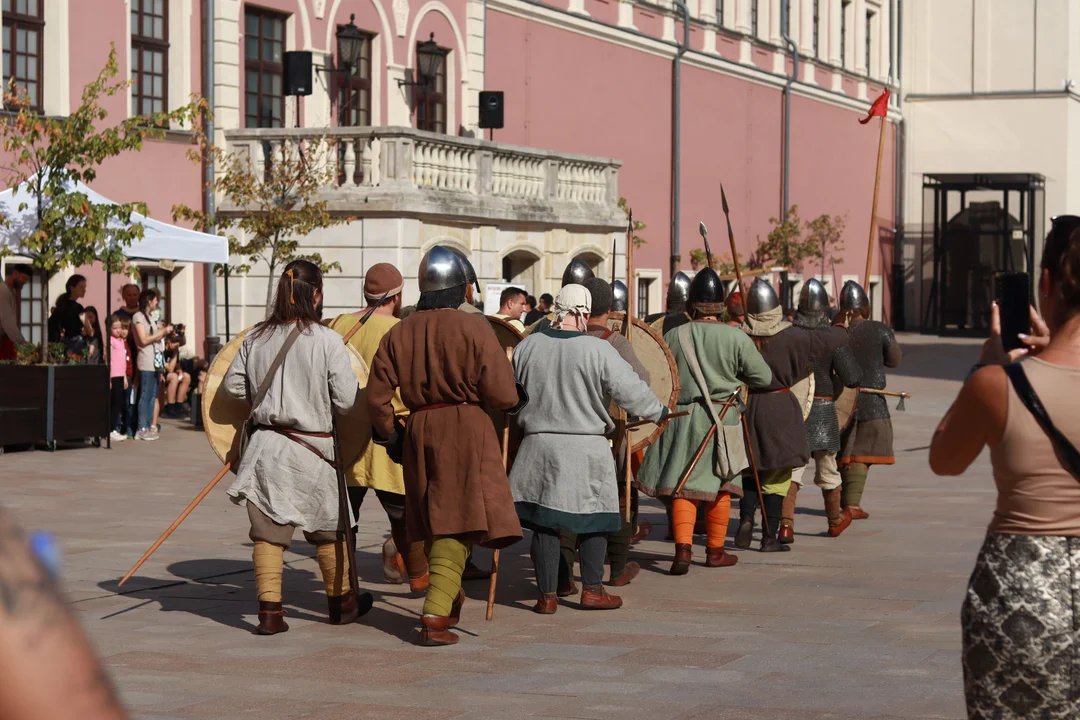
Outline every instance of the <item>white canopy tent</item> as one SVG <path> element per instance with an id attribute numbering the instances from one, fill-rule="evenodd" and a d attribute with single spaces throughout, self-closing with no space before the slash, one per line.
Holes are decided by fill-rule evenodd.
<path id="1" fill-rule="evenodd" d="M 131 259 L 166 260 L 181 262 L 214 263 L 223 264 L 228 262 L 228 242 L 226 238 L 175 226 L 133 212 L 130 224 L 141 224 L 144 229 L 144 237 L 124 249 L 125 256 Z M 20 254 L 21 241 L 37 226 L 37 198 L 27 189 L 25 182 L 17 194 L 10 188 L 0 192 L 0 213 L 8 219 L 7 227 L 0 227 L 0 246 L 8 247 L 13 253 Z M 84 193 L 91 203 L 101 205 L 112 205 L 117 204 L 91 189 L 81 182 L 73 182 L 70 191 Z M 24 202 L 27 207 L 19 209 Z"/>

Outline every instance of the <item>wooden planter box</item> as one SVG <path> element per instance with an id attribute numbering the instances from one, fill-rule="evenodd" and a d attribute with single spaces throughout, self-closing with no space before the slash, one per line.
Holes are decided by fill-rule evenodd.
<path id="1" fill-rule="evenodd" d="M 107 436 L 110 432 L 108 367 L 104 365 L 22 366 L 0 364 L 0 446 L 28 444 L 46 444 L 51 450 L 57 441 Z"/>

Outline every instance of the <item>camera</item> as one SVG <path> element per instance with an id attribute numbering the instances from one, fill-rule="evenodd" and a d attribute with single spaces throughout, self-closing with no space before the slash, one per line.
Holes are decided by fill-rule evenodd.
<path id="1" fill-rule="evenodd" d="M 186 328 L 184 324 L 174 324 L 173 330 L 167 337 L 167 341 L 177 343 L 182 346 L 186 344 Z"/>

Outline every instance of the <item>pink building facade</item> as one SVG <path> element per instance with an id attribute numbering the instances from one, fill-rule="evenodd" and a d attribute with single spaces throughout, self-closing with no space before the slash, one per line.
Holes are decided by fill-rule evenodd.
<path id="1" fill-rule="evenodd" d="M 740 255 L 748 256 L 782 210 L 784 183 L 804 219 L 827 213 L 846 218 L 845 247 L 836 266 L 792 268 L 793 291 L 805 277 L 820 276 L 830 286 L 863 275 L 869 231 L 879 125 L 856 123 L 887 82 L 895 54 L 895 0 L 689 0 L 689 46 L 679 52 L 683 31 L 679 6 L 622 0 L 273 0 L 39 0 L 24 0 L 40 17 L 3 13 L 5 51 L 19 26 L 41 33 L 39 68 L 43 113 L 63 114 L 77 104 L 81 89 L 104 63 L 111 42 L 118 48 L 122 77 L 135 72 L 147 87 L 108 105 L 114 118 L 131 112 L 133 102 L 158 101 L 175 108 L 193 93 L 213 92 L 217 142 L 261 160 L 271 147 L 327 132 L 340 140 L 340 183 L 325 190 L 334 211 L 357 219 L 348 225 L 314 234 L 302 243 L 341 263 L 344 271 L 327 280 L 330 312 L 362 304 L 361 277 L 372 262 L 394 261 L 411 277 L 421 253 L 435 241 L 450 244 L 472 258 L 483 283 L 512 281 L 535 293 L 556 291 L 563 266 L 577 254 L 588 258 L 599 272 L 625 274 L 620 196 L 646 226 L 634 264 L 641 313 L 660 311 L 673 260 L 673 68 L 681 56 L 678 262 L 689 271 L 691 250 L 702 247 L 697 222 L 708 224 L 715 254 L 729 254 L 719 191 L 725 185 Z M 175 203 L 201 204 L 201 168 L 186 159 L 191 137 L 178 127 L 140 152 L 106 163 L 93 188 L 118 201 L 144 200 L 154 218 L 169 220 Z M 224 283 L 208 285 L 205 267 L 142 268 L 142 283 L 169 288 L 171 319 L 187 323 L 199 349 L 206 334 L 225 335 L 260 319 L 266 275 L 230 280 L 230 314 L 224 314 Z M 895 110 L 889 112 L 880 185 L 873 278 L 875 311 L 888 319 L 893 229 L 896 225 Z M 315 67 L 311 95 L 287 97 L 282 54 L 310 50 Z M 366 40 L 360 59 L 346 82 L 335 35 L 351 18 Z M 506 124 L 489 135 L 479 127 L 479 92 L 504 91 Z M 783 163 L 785 84 L 792 73 L 789 164 Z M 91 304 L 105 306 L 104 279 L 87 268 Z M 437 46 L 437 76 L 418 78 L 421 55 Z M 213 87 L 203 86 L 203 59 L 213 49 Z M 141 26 L 139 12 L 162 19 L 146 36 Z M 800 49 L 798 69 L 785 47 L 784 33 Z M 206 13 L 213 13 L 213 42 L 208 44 Z"/>

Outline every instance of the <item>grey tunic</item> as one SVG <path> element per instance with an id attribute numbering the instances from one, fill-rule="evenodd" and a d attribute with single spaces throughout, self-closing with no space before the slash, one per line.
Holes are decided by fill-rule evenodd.
<path id="1" fill-rule="evenodd" d="M 513 363 L 516 377 L 529 394 L 530 401 L 516 417 L 525 434 L 509 478 L 517 511 L 523 525 L 585 534 L 617 531 L 621 527 L 615 466 L 610 444 L 604 436 L 615 428 L 608 411 L 609 400 L 642 419 L 659 420 L 664 407 L 651 390 L 608 342 L 586 334 L 550 329 L 530 335 L 515 348 Z"/>
<path id="2" fill-rule="evenodd" d="M 339 503 L 336 474 L 331 465 L 303 446 L 273 430 L 261 429 L 254 432 L 247 445 L 234 482 L 227 492 L 236 504 L 250 502 L 276 523 L 295 526 L 307 532 L 339 530 Z M 314 325 L 299 336 L 273 379 L 265 397 L 254 413 L 253 422 L 259 425 L 289 428 L 307 432 L 329 432 L 332 428 L 332 412 L 345 413 L 353 407 L 359 394 L 359 386 L 347 350 L 336 332 L 320 325 Z M 293 326 L 289 325 L 276 328 L 257 339 L 246 337 L 223 380 L 222 389 L 234 397 L 251 401 Z M 333 444 L 330 438 L 304 437 L 306 441 L 329 458 L 333 459 Z"/>

